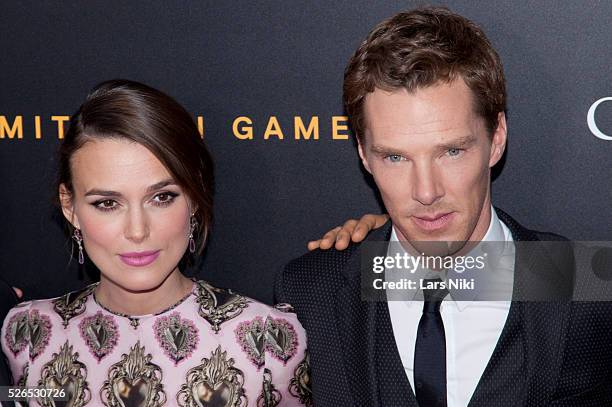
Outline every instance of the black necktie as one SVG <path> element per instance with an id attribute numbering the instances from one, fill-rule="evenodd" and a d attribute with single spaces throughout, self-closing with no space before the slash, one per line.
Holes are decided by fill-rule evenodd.
<path id="1" fill-rule="evenodd" d="M 414 361 L 414 377 L 416 397 L 420 407 L 445 407 L 447 403 L 446 374 L 446 351 L 444 326 L 440 312 L 441 301 L 448 294 L 448 290 L 437 287 L 437 289 L 423 289 L 424 300 L 423 313 L 419 323 L 415 348 Z M 433 282 L 440 283 L 440 279 L 422 280 L 429 285 Z"/>

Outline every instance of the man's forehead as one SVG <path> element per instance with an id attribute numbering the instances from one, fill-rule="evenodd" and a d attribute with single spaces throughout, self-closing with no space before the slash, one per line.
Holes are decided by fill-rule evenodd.
<path id="1" fill-rule="evenodd" d="M 398 101 L 409 101 L 413 103 L 422 102 L 440 102 L 447 101 L 450 96 L 452 100 L 458 99 L 473 102 L 473 93 L 460 75 L 452 81 L 439 81 L 427 86 L 423 86 L 412 89 L 402 87 L 391 89 L 386 89 L 375 87 L 373 91 L 366 94 L 364 100 L 365 107 L 380 104 L 384 104 L 388 105 Z"/>
<path id="2" fill-rule="evenodd" d="M 414 91 L 404 89 L 390 90 L 376 89 L 367 95 L 364 104 L 364 129 L 366 134 L 423 135 L 448 135 L 444 137 L 460 137 L 476 131 L 484 123 L 481 117 L 475 113 L 470 90 L 462 80 L 449 83 L 442 83 Z"/>

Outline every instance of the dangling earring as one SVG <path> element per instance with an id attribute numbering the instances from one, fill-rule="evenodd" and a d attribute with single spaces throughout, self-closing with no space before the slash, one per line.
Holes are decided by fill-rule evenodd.
<path id="1" fill-rule="evenodd" d="M 76 228 L 75 227 L 72 238 L 77 243 L 79 252 L 78 255 L 78 261 L 80 265 L 84 264 L 84 258 L 82 242 L 83 241 L 80 229 Z"/>
<path id="2" fill-rule="evenodd" d="M 196 248 L 195 246 L 194 233 L 198 223 L 194 215 L 196 214 L 192 213 L 190 219 L 190 224 L 189 245 L 189 249 L 190 253 L 194 253 Z"/>

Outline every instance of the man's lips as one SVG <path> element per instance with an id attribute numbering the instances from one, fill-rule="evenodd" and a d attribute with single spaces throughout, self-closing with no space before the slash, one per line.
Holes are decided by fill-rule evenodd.
<path id="1" fill-rule="evenodd" d="M 433 231 L 441 229 L 448 225 L 454 216 L 454 212 L 449 212 L 445 213 L 441 213 L 430 215 L 412 216 L 413 222 L 420 228 L 429 231 Z"/>
<path id="2" fill-rule="evenodd" d="M 132 266 L 140 267 L 145 266 L 150 264 L 157 259 L 159 254 L 159 250 L 153 250 L 151 251 L 135 252 L 123 253 L 119 255 L 120 259 L 126 264 Z"/>

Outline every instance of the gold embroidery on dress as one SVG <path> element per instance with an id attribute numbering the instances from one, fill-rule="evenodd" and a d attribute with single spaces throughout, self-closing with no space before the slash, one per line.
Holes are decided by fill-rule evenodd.
<path id="1" fill-rule="evenodd" d="M 215 333 L 220 332 L 220 325 L 228 320 L 232 319 L 241 314 L 242 310 L 248 306 L 249 301 L 247 298 L 235 293 L 228 289 L 227 290 L 214 287 L 202 281 L 197 281 L 197 296 L 196 300 L 199 305 L 198 314 L 211 324 Z"/>
<path id="2" fill-rule="evenodd" d="M 166 398 L 162 383 L 162 372 L 159 366 L 151 362 L 152 354 L 145 354 L 145 350 L 138 341 L 130 350 L 129 354 L 123 354 L 120 361 L 111 366 L 108 377 L 100 391 L 101 398 L 106 406 L 117 407 L 157 407 L 165 404 Z"/>
<path id="3" fill-rule="evenodd" d="M 189 370 L 186 375 L 186 382 L 181 387 L 177 395 L 177 400 L 180 406 L 185 407 L 215 406 L 232 407 L 246 406 L 248 401 L 243 389 L 244 381 L 244 373 L 239 369 L 234 367 L 234 358 L 227 359 L 227 353 L 219 346 L 212 353 L 210 359 L 203 358 L 201 364 Z"/>
<path id="4" fill-rule="evenodd" d="M 132 317 L 128 317 L 129 321 L 130 321 L 130 325 L 136 330 L 139 326 L 139 319 L 137 318 Z"/>
<path id="5" fill-rule="evenodd" d="M 266 368 L 263 373 L 263 379 L 262 392 L 259 396 L 256 402 L 258 407 L 275 407 L 279 405 L 282 398 L 281 394 L 275 387 L 272 382 L 272 374 L 270 370 Z"/>
<path id="6" fill-rule="evenodd" d="M 29 365 L 30 364 L 26 363 L 25 364 L 23 367 L 22 374 L 18 381 L 16 385 L 19 387 L 25 387 L 27 382 L 28 375 L 29 369 Z"/>
<path id="7" fill-rule="evenodd" d="M 302 404 L 309 406 L 313 406 L 311 383 L 310 378 L 309 355 L 308 350 L 306 350 L 304 359 L 298 364 L 294 372 L 294 377 L 290 380 L 289 393 L 298 398 Z"/>
<path id="8" fill-rule="evenodd" d="M 80 407 L 86 405 L 91 399 L 91 393 L 88 386 L 87 377 L 87 369 L 85 365 L 78 360 L 79 355 L 77 351 L 73 353 L 73 347 L 66 341 L 61 347 L 59 353 L 53 353 L 52 360 L 44 365 L 41 374 L 41 378 L 38 382 L 38 386 L 48 389 L 64 389 L 68 400 L 65 405 L 69 407 Z M 40 405 L 44 407 L 56 407 L 55 401 L 50 398 L 39 399 Z"/>
<path id="9" fill-rule="evenodd" d="M 15 356 L 21 352 L 22 350 L 26 348 L 29 340 L 29 312 L 27 311 L 22 311 L 15 314 L 8 320 L 5 338 L 7 346 Z"/>
<path id="10" fill-rule="evenodd" d="M 85 303 L 88 297 L 94 290 L 99 283 L 94 283 L 80 291 L 68 293 L 52 301 L 56 313 L 59 314 L 63 321 L 64 328 L 68 327 L 69 320 L 83 313 L 86 308 Z"/>
<path id="11" fill-rule="evenodd" d="M 21 377 L 17 380 L 16 386 L 21 387 L 26 387 L 27 383 L 28 374 L 29 368 L 29 364 L 27 362 L 23 367 L 23 368 Z M 19 401 L 16 401 L 15 404 L 16 407 L 24 407 L 28 405 L 28 402 L 24 401 L 23 402 Z"/>

